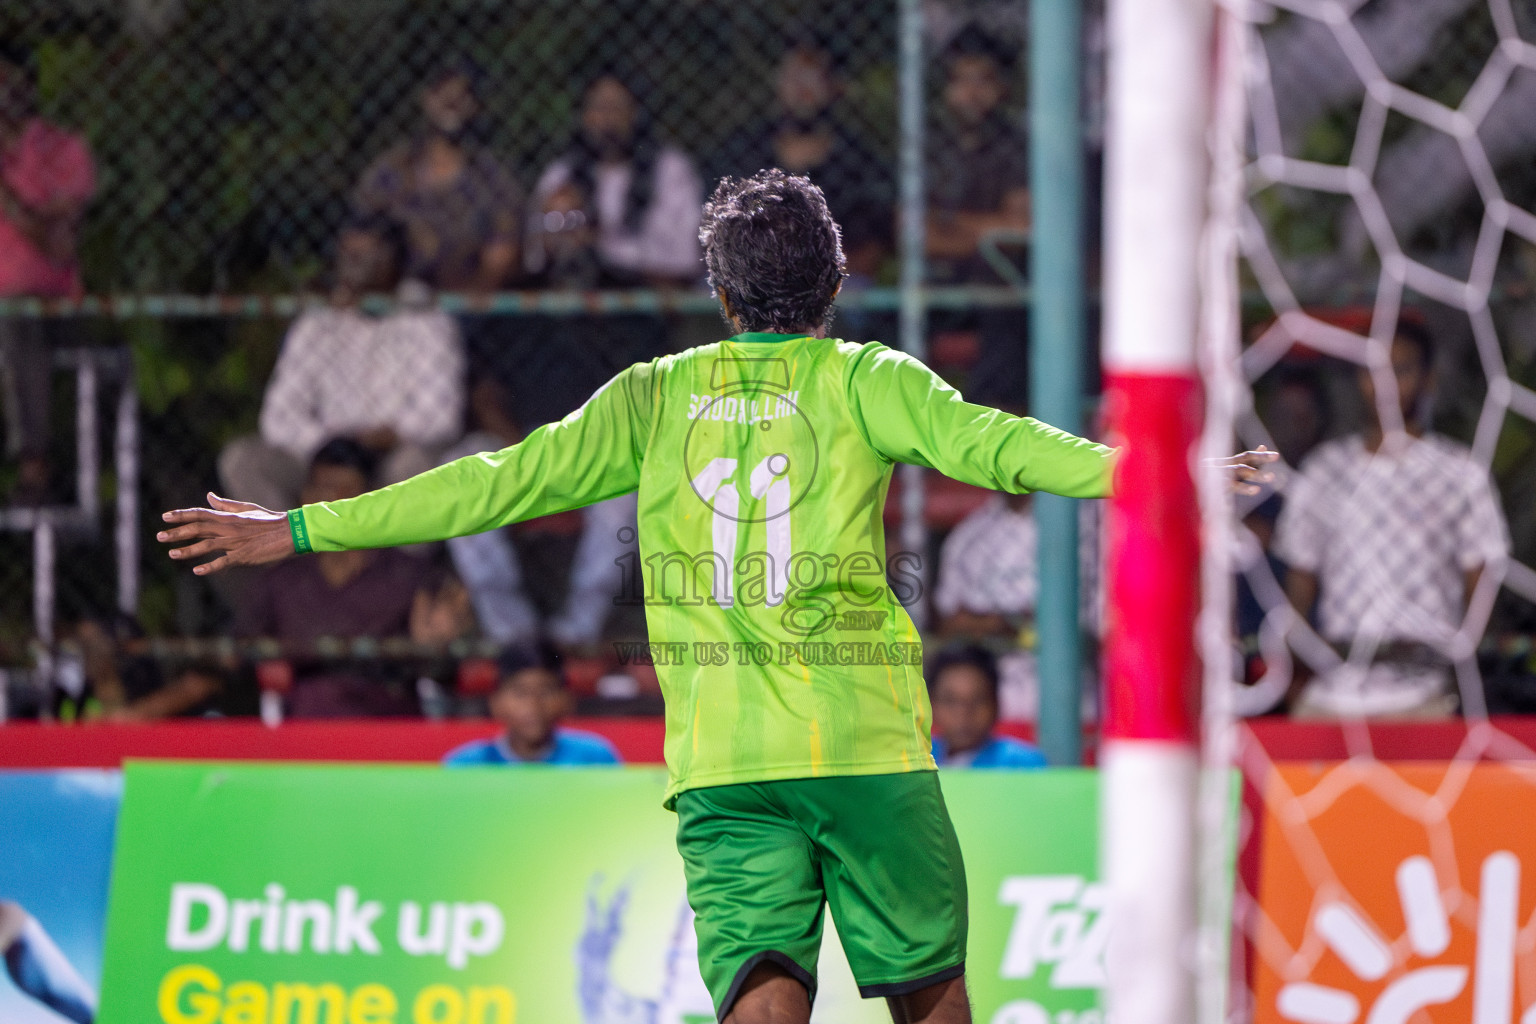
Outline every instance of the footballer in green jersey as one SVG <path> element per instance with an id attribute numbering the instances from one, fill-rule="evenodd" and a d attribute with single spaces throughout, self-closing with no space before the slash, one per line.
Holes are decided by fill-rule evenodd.
<path id="1" fill-rule="evenodd" d="M 888 581 L 882 513 L 895 463 L 914 463 L 985 488 L 1094 497 L 1110 493 L 1115 451 L 1030 420 L 968 403 L 919 361 L 878 344 L 853 344 L 825 336 L 845 267 L 838 232 L 819 190 L 805 178 L 767 170 L 745 180 L 723 180 L 707 206 L 701 233 L 710 279 L 735 334 L 729 339 L 626 368 L 574 413 L 502 451 L 471 456 L 357 498 L 278 512 L 209 495 L 213 508 L 168 512 L 161 538 L 181 560 L 217 554 L 194 571 L 269 562 L 298 553 L 401 545 L 460 536 L 638 491 L 641 572 L 651 646 L 666 705 L 665 754 L 703 974 L 722 1022 L 809 1021 L 824 910 L 829 906 L 862 993 L 888 999 L 896 1021 L 969 1022 L 965 985 L 966 895 L 963 864 L 935 774 L 919 635 Z"/>

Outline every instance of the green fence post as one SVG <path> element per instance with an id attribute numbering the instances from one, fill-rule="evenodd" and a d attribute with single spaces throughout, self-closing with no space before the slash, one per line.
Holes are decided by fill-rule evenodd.
<path id="1" fill-rule="evenodd" d="M 899 348 L 919 359 L 926 359 L 927 303 L 925 292 L 925 225 L 926 203 L 924 129 L 926 110 L 924 86 L 925 66 L 923 0 L 899 0 L 899 141 L 900 265 Z M 928 564 L 927 530 L 924 515 L 924 479 L 922 467 L 908 464 L 898 467 L 901 488 L 900 548 L 919 555 L 918 571 L 923 584 L 916 599 L 907 609 L 919 629 L 930 625 L 928 588 L 935 584 L 936 574 Z"/>
<path id="2" fill-rule="evenodd" d="M 1034 0 L 1030 5 L 1030 76 L 1031 188 L 1033 207 L 1030 414 L 1074 434 L 1082 430 L 1082 381 L 1085 303 L 1083 240 L 1083 157 L 1080 110 L 1082 27 L 1080 0 Z M 1081 763 L 1081 638 L 1078 619 L 1078 547 L 1077 502 L 1043 493 L 1034 499 L 1034 513 L 1039 529 L 1039 584 L 1037 608 L 1040 746 L 1053 765 Z"/>

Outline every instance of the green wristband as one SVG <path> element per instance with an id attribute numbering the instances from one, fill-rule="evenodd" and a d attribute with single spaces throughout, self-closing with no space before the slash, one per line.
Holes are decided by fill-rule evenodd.
<path id="1" fill-rule="evenodd" d="M 302 509 L 294 509 L 287 512 L 287 516 L 295 552 L 300 554 L 313 552 L 307 527 Z"/>

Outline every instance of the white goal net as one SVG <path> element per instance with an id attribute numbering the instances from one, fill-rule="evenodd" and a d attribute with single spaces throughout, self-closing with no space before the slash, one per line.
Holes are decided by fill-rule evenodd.
<path id="1" fill-rule="evenodd" d="M 1202 1018 L 1314 1024 L 1536 1024 L 1536 732 L 1514 714 L 1536 711 L 1536 665 L 1529 656 L 1536 617 L 1536 76 L 1536 6 L 1525 0 L 1229 0 L 1218 18 L 1210 211 L 1202 273 L 1206 452 L 1266 445 L 1282 454 L 1272 489 L 1235 500 L 1206 480 L 1204 607 L 1200 634 L 1206 674 L 1205 764 L 1242 769 L 1242 799 L 1214 785 L 1204 803 L 1207 828 L 1237 825 L 1239 857 L 1230 936 L 1222 931 L 1230 883 L 1219 851 L 1203 862 Z"/>

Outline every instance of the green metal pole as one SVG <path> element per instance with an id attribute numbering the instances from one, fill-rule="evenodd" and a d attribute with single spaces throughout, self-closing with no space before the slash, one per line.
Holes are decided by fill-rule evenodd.
<path id="1" fill-rule="evenodd" d="M 1030 22 L 1031 193 L 1033 210 L 1030 403 L 1031 415 L 1069 432 L 1081 433 L 1085 304 L 1083 236 L 1083 156 L 1080 110 L 1082 27 L 1080 0 L 1032 0 Z M 1052 765 L 1073 765 L 1081 762 L 1081 638 L 1078 619 L 1079 600 L 1077 502 L 1041 493 L 1033 501 L 1039 531 L 1038 668 L 1040 691 L 1038 734 L 1040 746 Z"/>
<path id="2" fill-rule="evenodd" d="M 924 133 L 925 107 L 924 81 L 925 67 L 922 0 L 899 0 L 899 135 L 900 269 L 899 347 L 920 360 L 926 358 L 925 233 L 926 199 Z M 919 555 L 918 571 L 924 584 L 908 611 L 919 628 L 929 625 L 927 586 L 936 576 L 927 566 L 927 531 L 924 516 L 924 479 L 922 467 L 906 464 L 899 467 L 902 490 L 900 549 Z"/>

